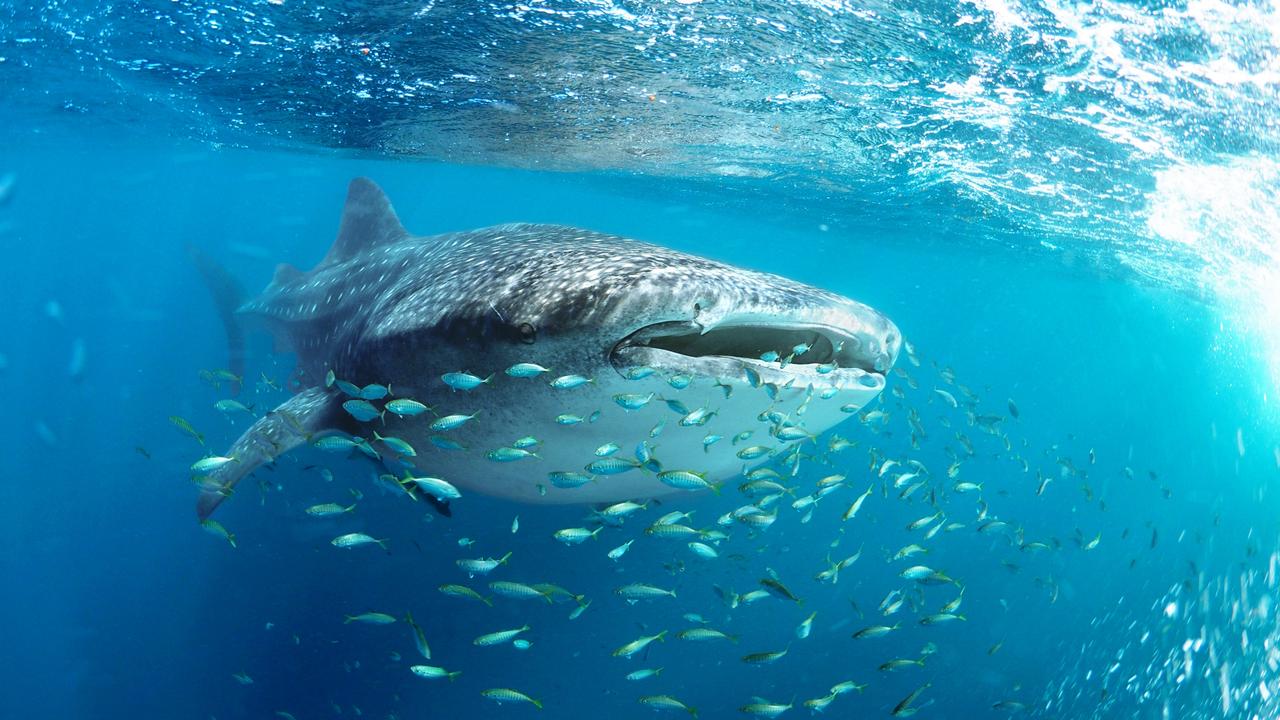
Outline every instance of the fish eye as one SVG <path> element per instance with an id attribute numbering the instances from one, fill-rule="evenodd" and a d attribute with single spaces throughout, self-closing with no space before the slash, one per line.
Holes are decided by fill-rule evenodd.
<path id="1" fill-rule="evenodd" d="M 520 324 L 519 329 L 521 341 L 526 344 L 533 344 L 536 340 L 536 329 L 529 323 L 525 322 Z"/>

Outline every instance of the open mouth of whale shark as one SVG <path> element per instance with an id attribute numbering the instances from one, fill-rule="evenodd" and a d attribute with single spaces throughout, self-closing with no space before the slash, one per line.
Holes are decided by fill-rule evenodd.
<path id="1" fill-rule="evenodd" d="M 610 352 L 610 361 L 620 373 L 631 367 L 648 366 L 662 370 L 725 378 L 742 378 L 747 368 L 757 373 L 763 382 L 781 385 L 789 382 L 847 389 L 879 390 L 884 384 L 884 376 L 892 362 L 890 357 L 858 335 L 832 326 L 799 322 L 725 321 L 709 328 L 692 321 L 669 321 L 644 326 L 619 341 Z M 778 360 L 766 360 L 770 353 L 777 353 Z M 808 346 L 799 353 L 792 353 L 798 346 Z"/>

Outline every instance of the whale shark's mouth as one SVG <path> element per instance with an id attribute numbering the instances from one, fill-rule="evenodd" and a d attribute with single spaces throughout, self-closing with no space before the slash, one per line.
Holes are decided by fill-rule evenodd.
<path id="1" fill-rule="evenodd" d="M 610 354 L 611 363 L 621 372 L 630 367 L 640 366 L 719 377 L 742 377 L 745 367 L 753 370 L 766 382 L 781 384 L 791 381 L 838 387 L 882 388 L 891 359 L 877 348 L 873 348 L 859 335 L 826 325 L 782 322 L 725 322 L 708 329 L 695 322 L 677 321 L 652 324 L 637 330 L 616 344 Z"/>

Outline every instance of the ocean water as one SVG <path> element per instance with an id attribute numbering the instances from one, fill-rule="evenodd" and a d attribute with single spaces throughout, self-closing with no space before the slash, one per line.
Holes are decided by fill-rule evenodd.
<path id="1" fill-rule="evenodd" d="M 672 695 L 706 718 L 740 717 L 756 695 L 799 717 L 842 680 L 866 686 L 833 698 L 824 715 L 865 718 L 915 713 L 921 717 L 1271 718 L 1280 713 L 1276 619 L 1280 457 L 1280 239 L 1276 200 L 1280 185 L 1280 10 L 1270 3 L 942 3 L 315 2 L 0 3 L 0 288 L 0 390 L 7 402 L 0 437 L 1 716 L 53 718 L 650 718 L 641 696 Z M 510 222 L 560 223 L 634 238 L 825 288 L 883 311 L 911 343 L 866 411 L 800 445 L 798 471 L 774 455 L 786 492 L 771 499 L 746 497 L 731 477 L 719 491 L 668 495 L 577 546 L 553 540 L 556 529 L 599 525 L 590 505 L 524 505 L 465 490 L 446 516 L 386 485 L 368 460 L 302 446 L 246 479 L 214 518 L 235 536 L 235 547 L 196 522 L 192 463 L 225 452 L 254 418 L 214 409 L 232 390 L 201 375 L 228 366 L 224 329 L 186 248 L 196 246 L 257 294 L 280 262 L 311 268 L 336 237 L 348 181 L 363 175 L 379 183 L 411 233 L 429 235 Z M 239 400 L 261 414 L 287 399 L 294 358 L 251 329 Z M 691 527 L 726 531 L 712 560 L 644 532 L 663 512 L 692 511 Z M 484 594 L 493 580 L 560 584 L 582 600 L 461 600 L 436 588 L 461 582 Z M 763 531 L 716 518 L 755 501 L 778 517 Z M 528 624 L 529 648 L 475 646 L 477 635 Z M 636 581 L 674 590 L 677 597 L 626 603 L 614 589 Z M 801 600 L 725 601 L 759 589 L 771 573 Z M 678 640 L 693 612 L 737 642 Z M 748 430 L 773 441 L 755 417 L 717 416 L 701 432 Z M 467 578 L 456 559 L 513 555 L 489 577 Z M 809 512 L 792 506 L 832 473 L 847 479 Z M 665 630 L 669 635 L 632 659 L 612 656 L 621 644 Z M 339 518 L 311 518 L 303 509 L 323 501 L 357 505 Z M 341 550 L 331 539 L 364 531 L 387 545 Z M 900 575 L 917 563 L 955 581 L 923 585 Z M 494 703 L 481 692 L 514 688 L 543 704 Z M 422 663 L 462 673 L 453 680 L 419 678 L 408 669 Z M 371 610 L 398 618 L 387 626 L 343 621 Z M 960 620 L 921 625 L 957 597 Z M 419 655 L 406 611 L 421 625 L 432 659 Z M 744 654 L 785 650 L 776 663 L 745 663 Z M 860 552 L 832 583 L 814 576 Z M 923 487 L 894 484 L 917 461 Z M 493 373 L 479 339 L 471 371 Z M 881 638 L 850 637 L 875 624 L 894 628 Z M 176 415 L 202 433 L 204 446 L 170 421 Z M 873 490 L 853 519 L 841 517 L 866 488 Z M 928 550 L 905 561 L 893 555 L 911 542 Z M 635 545 L 616 562 L 605 553 L 632 538 Z M 628 672 L 661 667 L 659 676 L 628 681 Z M 645 437 L 618 437 L 623 457 Z M 881 671 L 895 657 L 924 663 Z"/>

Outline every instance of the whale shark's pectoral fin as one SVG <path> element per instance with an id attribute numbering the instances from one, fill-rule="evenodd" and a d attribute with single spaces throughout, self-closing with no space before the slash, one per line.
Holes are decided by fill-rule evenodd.
<path id="1" fill-rule="evenodd" d="M 225 455 L 235 460 L 222 466 L 202 480 L 203 490 L 197 502 L 197 512 L 200 519 L 205 519 L 229 496 L 237 483 L 262 465 L 298 446 L 334 430 L 340 405 L 339 393 L 323 388 L 311 388 L 296 395 L 259 419 L 241 435 Z"/>

